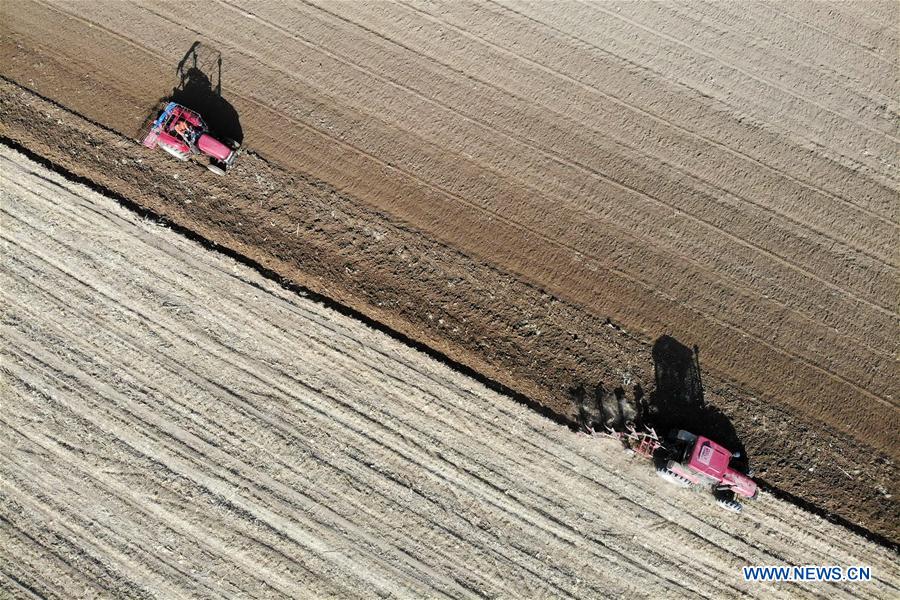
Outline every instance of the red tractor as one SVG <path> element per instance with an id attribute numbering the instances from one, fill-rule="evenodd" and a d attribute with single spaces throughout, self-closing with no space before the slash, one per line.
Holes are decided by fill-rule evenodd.
<path id="1" fill-rule="evenodd" d="M 666 443 L 661 442 L 653 428 L 647 428 L 643 431 L 637 431 L 633 425 L 628 425 L 625 432 L 608 429 L 605 435 L 621 441 L 627 449 L 638 455 L 655 461 L 658 475 L 669 482 L 685 487 L 705 487 L 713 492 L 718 504 L 727 510 L 739 513 L 743 508 L 737 497 L 754 500 L 758 494 L 758 487 L 748 473 L 736 468 L 740 458 L 740 453 L 733 453 L 710 439 L 681 430 L 672 433 Z"/>
<path id="2" fill-rule="evenodd" d="M 184 161 L 196 154 L 201 154 L 210 158 L 211 162 L 206 167 L 211 171 L 222 176 L 232 166 L 240 152 L 240 144 L 233 142 L 224 143 L 211 135 L 204 121 L 198 113 L 179 104 L 170 102 L 151 126 L 149 132 L 142 141 L 143 145 L 149 148 L 158 147 L 178 159 Z"/>
<path id="3" fill-rule="evenodd" d="M 661 448 L 657 456 L 657 474 L 668 481 L 684 487 L 705 486 L 711 488 L 720 506 L 730 511 L 741 512 L 742 506 L 736 498 L 756 499 L 758 492 L 757 484 L 747 475 L 734 467 L 733 459 L 740 459 L 740 453 L 733 453 L 715 442 L 703 436 L 698 436 L 683 430 L 679 430 L 668 445 Z"/>

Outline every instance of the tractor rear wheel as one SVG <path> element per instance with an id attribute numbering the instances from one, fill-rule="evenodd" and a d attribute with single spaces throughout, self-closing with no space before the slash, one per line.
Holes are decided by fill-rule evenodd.
<path id="1" fill-rule="evenodd" d="M 692 482 L 686 478 L 664 466 L 659 466 L 656 470 L 657 475 L 663 479 L 678 486 L 688 488 L 692 486 Z"/>
<path id="2" fill-rule="evenodd" d="M 731 512 L 740 513 L 742 510 L 742 504 L 736 500 L 719 498 L 716 501 L 718 505 L 722 508 Z"/>
<path id="3" fill-rule="evenodd" d="M 696 441 L 697 436 L 691 433 L 684 430 L 678 430 L 676 436 L 676 440 L 688 443 L 692 443 Z"/>
<path id="4" fill-rule="evenodd" d="M 188 160 L 188 156 L 181 152 L 165 144 L 158 144 L 159 147 L 169 154 L 175 158 L 179 160 L 184 161 Z"/>

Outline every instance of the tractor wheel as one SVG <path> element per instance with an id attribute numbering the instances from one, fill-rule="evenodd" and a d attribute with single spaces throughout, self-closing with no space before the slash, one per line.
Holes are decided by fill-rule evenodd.
<path id="1" fill-rule="evenodd" d="M 692 483 L 691 481 L 664 466 L 659 466 L 656 470 L 657 475 L 663 479 L 678 486 L 687 488 L 691 487 Z"/>
<path id="2" fill-rule="evenodd" d="M 731 512 L 740 513 L 742 510 L 742 504 L 736 500 L 730 499 L 724 499 L 720 498 L 716 500 L 718 505 L 722 508 Z"/>
<path id="3" fill-rule="evenodd" d="M 206 166 L 208 170 L 218 175 L 223 176 L 225 175 L 226 171 L 217 165 L 213 164 L 210 164 Z"/>
<path id="4" fill-rule="evenodd" d="M 676 436 L 676 440 L 688 443 L 692 443 L 697 440 L 697 436 L 691 433 L 684 430 L 678 430 Z"/>
<path id="5" fill-rule="evenodd" d="M 179 160 L 184 161 L 188 160 L 188 156 L 180 152 L 173 148 L 164 144 L 159 144 L 159 147 L 169 154 L 175 158 Z"/>

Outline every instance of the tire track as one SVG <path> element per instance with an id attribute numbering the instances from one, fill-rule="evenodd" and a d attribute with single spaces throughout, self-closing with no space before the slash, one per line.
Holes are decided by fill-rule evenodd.
<path id="1" fill-rule="evenodd" d="M 529 143 L 503 130 L 498 129 L 486 122 L 466 115 L 443 103 L 422 96 L 419 92 L 400 83 L 383 77 L 374 72 L 364 70 L 359 64 L 347 62 L 346 57 L 340 57 L 320 48 L 316 48 L 327 55 L 334 57 L 338 60 L 345 62 L 378 79 L 395 85 L 422 100 L 445 109 L 475 124 L 483 126 L 489 130 L 500 134 L 514 141 L 519 141 L 528 147 L 539 150 L 559 163 L 571 166 L 616 185 L 621 190 L 638 194 L 659 205 L 672 209 L 684 209 L 684 207 L 666 202 L 657 197 L 609 178 L 584 165 L 566 159 L 561 156 L 529 144 Z M 689 211 L 684 211 L 689 219 L 706 226 L 736 243 L 764 254 L 768 258 L 775 262 L 789 267 L 804 275 L 813 279 L 820 285 L 845 293 L 859 303 L 888 315 L 896 317 L 895 313 L 889 308 L 860 297 L 848 289 L 840 288 L 794 261 L 767 249 L 758 243 L 740 237 L 700 217 L 694 215 Z M 253 18 L 258 21 L 294 39 L 301 40 L 306 44 L 312 45 L 308 41 L 293 35 L 285 29 L 253 13 Z M 586 214 L 605 220 L 610 226 L 615 226 L 614 222 L 606 219 L 599 213 L 595 211 L 586 211 Z M 681 254 L 679 258 L 713 272 L 710 268 Z M 480 166 L 499 178 L 504 178 L 501 173 L 489 167 Z M 707 186 L 727 194 L 729 192 L 703 181 L 703 185 Z M 540 194 L 539 190 L 533 186 L 523 182 L 528 190 Z M 743 289 L 737 279 L 732 278 L 730 281 L 739 288 Z M 666 166 L 678 170 L 675 165 L 668 164 L 665 160 L 659 159 Z M 227 2 L 222 3 L 244 13 L 243 10 Z M 290 78 L 290 72 L 284 68 L 279 68 L 282 73 Z M 400 123 L 394 121 L 386 124 L 402 128 Z M 842 244 L 837 239 L 826 237 L 831 243 Z M 413 136 L 417 136 L 416 132 L 407 128 L 406 132 Z M 426 143 L 433 144 L 435 140 L 422 138 Z M 376 113 L 370 113 L 371 118 L 379 119 Z M 627 148 L 639 153 L 637 149 L 623 144 Z M 808 317 L 814 317 L 809 313 L 804 313 Z M 565 198 L 560 198 L 561 202 L 566 202 Z M 235 51 L 241 51 L 236 46 Z M 623 235 L 629 235 L 624 230 Z M 254 54 L 254 58 L 260 59 Z M 460 159 L 465 160 L 461 155 Z M 639 240 L 643 239 L 635 237 Z M 760 208 L 765 208 L 757 205 Z"/>
<path id="2" fill-rule="evenodd" d="M 851 57 L 846 62 L 835 65 L 817 59 L 816 50 L 822 47 L 821 42 L 791 26 L 791 35 L 787 35 L 784 29 L 776 28 L 777 38 L 768 41 L 759 35 L 759 27 L 776 12 L 760 3 L 746 6 L 747 10 L 737 13 L 727 7 L 716 8 L 713 4 L 705 3 L 692 7 L 682 3 L 678 11 L 679 16 L 694 24 L 701 23 L 703 27 L 720 35 L 730 35 L 736 43 L 734 53 L 745 47 L 758 48 L 778 52 L 778 59 L 798 66 L 810 72 L 809 79 L 805 79 L 805 84 L 815 86 L 811 80 L 817 73 L 828 72 L 829 83 L 841 85 L 844 92 L 861 100 L 862 104 L 857 110 L 868 111 L 871 107 L 865 104 L 882 103 L 892 104 L 894 113 L 898 105 L 892 89 L 892 82 L 876 75 L 879 66 L 866 61 L 865 57 Z M 728 30 L 717 28 L 711 23 L 724 12 L 731 20 L 723 24 Z M 786 71 L 782 73 L 781 79 L 786 80 L 790 78 Z M 755 14 L 763 8 L 764 14 Z M 849 54 L 853 49 L 845 49 Z"/>
<path id="3" fill-rule="evenodd" d="M 595 84 L 585 83 L 554 67 L 531 59 L 506 47 L 495 44 L 500 49 L 511 53 L 520 60 L 535 62 L 535 66 L 550 74 L 587 88 L 628 111 L 632 111 L 657 123 L 673 128 L 683 135 L 701 141 L 738 158 L 772 172 L 802 187 L 816 192 L 841 203 L 863 211 L 870 217 L 885 219 L 896 225 L 897 214 L 892 202 L 886 201 L 880 209 L 889 212 L 890 217 L 886 217 L 878 210 L 859 205 L 835 192 L 819 187 L 820 181 L 808 181 L 800 179 L 801 175 L 792 175 L 783 168 L 766 164 L 765 159 L 774 159 L 771 155 L 764 158 L 755 157 L 744 150 L 730 146 L 713 138 L 691 130 L 648 109 L 629 102 L 613 94 L 604 91 Z M 667 77 L 663 72 L 654 69 L 646 64 L 636 62 L 624 56 L 615 53 L 579 36 L 493 0 L 486 0 L 498 7 L 505 14 L 514 15 L 520 19 L 549 30 L 558 35 L 573 41 L 578 45 L 586 46 L 596 53 L 607 56 L 620 63 L 628 70 L 636 70 L 649 73 L 655 78 L 666 79 L 674 86 L 685 89 L 695 96 L 709 98 L 708 94 Z M 847 176 L 862 165 L 844 155 L 839 156 L 852 162 L 853 169 L 847 170 Z M 717 101 L 720 105 L 712 106 L 711 110 L 731 109 L 729 105 Z M 476 35 L 480 43 L 488 44 L 494 43 L 482 36 Z M 711 119 L 715 117 L 715 113 L 703 116 Z M 776 124 L 768 123 L 772 128 L 777 129 Z M 837 185 L 842 189 L 846 189 L 846 185 Z M 796 147 L 795 152 L 803 148 Z M 808 172 L 803 175 L 809 176 Z"/>
<path id="4" fill-rule="evenodd" d="M 785 18 L 805 28 L 810 29 L 826 36 L 831 37 L 839 42 L 856 46 L 871 56 L 882 62 L 886 63 L 896 68 L 900 63 L 891 60 L 875 52 L 870 48 L 856 41 L 850 36 L 841 36 L 792 15 L 785 12 L 785 9 L 793 8 L 779 3 L 776 4 L 762 0 L 761 4 L 765 6 L 770 11 L 780 15 Z"/>
<path id="5" fill-rule="evenodd" d="M 56 483 L 43 483 L 38 487 L 46 490 L 77 489 L 78 485 L 90 480 L 98 496 L 105 492 L 111 494 L 115 501 L 123 504 L 133 513 L 139 513 L 150 519 L 155 519 L 157 525 L 151 529 L 161 536 L 160 527 L 168 529 L 184 540 L 196 543 L 203 555 L 201 563 L 212 562 L 209 555 L 216 555 L 221 560 L 230 559 L 233 568 L 252 576 L 258 587 L 276 591 L 288 596 L 296 584 L 265 568 L 259 563 L 251 564 L 243 560 L 239 554 L 232 554 L 223 538 L 205 533 L 187 521 L 178 518 L 161 507 L 142 503 L 141 499 L 113 478 L 102 476 L 93 465 L 81 461 L 76 465 L 72 457 L 71 446 L 61 440 L 49 438 L 41 441 L 20 432 L 13 432 L 11 423 L 4 421 L 10 429 L 11 437 L 19 436 L 47 453 L 57 456 L 70 469 L 76 469 L 82 477 L 75 477 L 76 472 L 67 473 L 77 481 L 69 486 Z M 153 556 L 130 539 L 121 543 L 132 550 L 125 554 L 143 553 L 152 560 Z M 34 381 L 28 382 L 28 376 L 22 371 L 15 372 L 9 370 L 13 377 L 29 385 L 39 385 Z M 150 458 L 128 444 L 124 439 L 115 437 L 115 441 L 125 446 L 128 452 Z M 102 437 L 107 432 L 73 412 L 76 417 L 81 419 Z M 168 567 L 188 577 L 187 572 L 164 560 Z M 283 554 L 282 559 L 296 567 L 304 567 Z M 92 533 L 97 534 L 96 521 L 88 520 Z M 75 511 L 68 515 L 68 520 L 82 520 Z M 112 508 L 109 500 L 103 499 L 102 504 L 108 509 Z M 205 594 L 215 593 L 213 589 L 207 586 Z M 140 571 L 132 565 L 129 572 Z M 116 536 L 117 532 L 107 529 L 108 533 Z M 312 575 L 317 575 L 312 571 L 306 571 Z M 78 502 L 70 502 L 74 507 Z M 42 405 L 34 407 L 40 409 Z"/>
<path id="6" fill-rule="evenodd" d="M 260 383 L 267 383 L 279 389 L 284 394 L 291 394 L 291 392 L 286 388 L 275 384 L 275 383 L 259 374 L 247 372 L 251 375 L 260 379 Z M 543 533 L 551 535 L 562 541 L 568 541 L 568 536 L 562 534 L 560 529 L 551 526 L 551 528 L 543 530 Z M 497 498 L 496 492 L 499 492 L 495 485 L 479 477 L 476 477 L 477 480 L 495 490 L 494 494 L 492 494 L 493 498 L 493 502 L 496 502 Z M 426 468 L 428 466 L 418 463 L 405 453 L 400 454 L 412 462 L 412 467 L 417 468 Z M 652 572 L 653 570 L 652 564 L 657 564 L 661 557 L 657 556 L 654 561 L 649 561 L 643 566 Z M 616 561 L 615 554 L 603 557 L 596 557 L 605 560 L 612 560 Z M 362 414 L 357 415 L 367 419 L 374 424 L 382 426 L 382 425 L 376 422 L 372 422 L 371 419 Z M 325 393 L 320 390 L 314 388 L 310 388 L 321 396 Z M 326 425 L 329 419 L 323 415 L 324 418 L 322 422 L 322 426 Z M 519 511 L 511 510 L 508 513 L 512 516 L 516 515 Z M 183 454 L 182 457 L 185 460 L 191 460 L 191 456 Z M 401 443 L 411 441 L 403 438 L 396 440 Z M 527 519 L 526 523 L 536 524 L 535 520 Z M 242 368 L 237 365 L 229 362 L 229 366 L 237 368 Z M 345 425 L 348 429 L 353 430 L 353 426 L 349 423 Z M 332 399 L 338 404 L 344 405 L 346 404 L 336 399 Z M 295 382 L 296 385 L 298 383 L 304 387 L 309 385 L 302 382 Z M 195 448 L 191 447 L 192 452 L 203 452 Z M 394 434 L 394 432 L 386 428 L 385 431 L 389 434 Z M 310 409 L 318 411 L 314 406 L 308 405 Z M 337 420 L 337 423 L 344 425 L 344 421 Z M 642 569 L 635 572 L 635 576 L 644 570 Z M 427 452 L 427 448 L 421 448 L 422 452 Z M 600 540 L 595 540 L 602 545 L 605 545 Z M 353 411 L 352 407 L 347 406 L 345 407 Z M 545 524 L 548 516 L 544 515 Z M 303 399 L 296 397 L 298 401 Z M 209 352 L 216 352 L 210 349 Z M 101 294 L 104 292 L 97 290 Z M 661 579 L 665 580 L 667 578 L 664 577 Z M 68 337 L 72 337 L 71 333 Z M 536 526 L 541 527 L 541 524 Z M 673 582 L 674 585 L 679 585 Z M 332 415 L 332 421 L 334 418 Z M 474 473 L 468 473 L 471 475 Z M 251 482 L 245 482 L 248 484 Z"/>
<path id="7" fill-rule="evenodd" d="M 637 22 L 633 19 L 623 16 L 619 11 L 612 11 L 586 3 L 582 0 L 576 0 L 582 5 L 590 9 L 598 11 L 610 17 L 621 21 L 650 34 L 686 48 L 695 54 L 705 57 L 710 60 L 717 62 L 771 88 L 776 89 L 785 94 L 844 120 L 858 127 L 897 143 L 900 143 L 900 138 L 872 127 L 868 124 L 854 119 L 801 94 L 760 76 L 756 75 L 744 68 L 728 62 L 689 43 L 651 27 Z"/>
<path id="8" fill-rule="evenodd" d="M 268 420 L 258 414 L 254 414 L 255 418 L 259 419 L 267 423 L 267 427 L 279 429 L 281 428 L 280 422 Z M 142 385 L 141 389 L 145 389 L 161 395 L 165 392 L 145 381 L 141 381 Z M 205 431 L 212 431 L 218 426 L 212 421 L 197 424 Z M 317 482 L 311 480 L 301 481 L 301 484 L 309 489 L 314 490 Z M 318 456 L 314 457 L 324 466 L 328 465 L 327 461 L 324 457 Z M 336 501 L 335 498 L 318 500 L 329 505 Z M 361 510 L 365 510 L 365 502 L 364 500 L 358 505 Z M 233 435 L 235 432 L 223 431 L 222 434 L 226 436 Z M 379 491 L 374 488 L 371 488 L 374 493 L 384 493 Z M 298 440 L 295 436 L 293 441 L 302 443 L 302 440 Z M 291 435 L 289 431 L 285 430 L 282 432 L 287 435 Z M 67 335 L 71 337 L 74 332 L 67 332 Z M 443 557 L 452 562 L 452 557 Z M 240 401 L 240 397 L 235 396 L 235 400 Z M 266 454 L 264 447 L 259 449 Z M 389 496 L 385 496 L 386 500 L 390 500 Z M 363 464 L 361 459 L 359 464 Z M 227 390 L 222 391 L 227 393 Z M 283 461 L 277 461 L 283 463 Z M 184 377 L 183 373 L 181 376 Z"/>
<path id="9" fill-rule="evenodd" d="M 368 33 L 384 40 L 391 44 L 417 54 L 430 61 L 434 62 L 463 76 L 468 79 L 478 81 L 483 84 L 493 88 L 505 94 L 509 94 L 522 101 L 528 100 L 517 95 L 506 89 L 498 87 L 493 83 L 479 78 L 454 67 L 448 63 L 442 61 L 433 56 L 426 55 L 395 39 L 383 35 L 371 28 L 342 16 L 319 7 L 321 11 L 334 17 L 361 28 Z M 608 98 L 608 95 L 597 89 L 576 81 L 562 73 L 539 64 L 537 65 L 547 70 L 573 84 L 577 84 L 603 96 Z M 529 59 L 490 42 L 481 37 L 476 36 L 479 42 L 496 48 L 497 49 L 511 54 L 522 60 L 528 61 Z M 867 215 L 888 224 L 897 225 L 894 221 L 887 219 L 879 214 L 869 211 Z M 445 21 L 434 19 L 435 22 L 439 22 L 459 32 L 463 35 L 471 35 L 463 30 Z M 632 150 L 639 152 L 636 148 L 629 147 L 623 140 L 619 139 L 617 142 Z M 579 124 L 584 126 L 590 128 L 590 124 L 580 120 Z M 785 216 L 775 207 L 774 212 L 783 217 Z M 603 136 L 607 133 L 594 130 L 595 133 Z M 808 227 L 808 225 L 802 222 L 793 220 L 798 224 Z M 831 238 L 826 234 L 813 228 L 819 234 Z M 676 127 L 673 123 L 663 120 L 665 124 Z M 773 210 L 773 206 L 766 206 L 766 210 Z M 777 172 L 789 178 L 791 177 L 780 171 Z M 549 107 L 544 107 L 550 112 L 555 112 Z M 846 200 L 835 198 L 846 204 Z M 654 159 L 659 159 L 659 156 L 653 156 Z M 254 19 L 258 19 L 254 12 Z M 637 109 L 638 108 L 628 105 L 631 108 Z M 746 202 L 746 198 L 740 198 Z M 673 166 L 667 163 L 666 166 Z M 859 208 L 854 205 L 854 209 Z M 734 194 L 733 190 L 730 193 Z"/>
<path id="10" fill-rule="evenodd" d="M 321 554 L 328 548 L 321 546 L 322 542 L 303 532 L 291 523 L 296 517 L 279 514 L 276 509 L 257 503 L 251 507 L 250 498 L 243 497 L 234 476 L 224 475 L 223 469 L 236 474 L 233 467 L 225 467 L 220 464 L 223 458 L 220 454 L 216 463 L 202 463 L 202 459 L 209 458 L 190 444 L 191 434 L 163 424 L 157 419 L 151 419 L 145 423 L 153 429 L 161 431 L 159 437 L 140 433 L 137 437 L 146 439 L 131 439 L 138 451 L 146 455 L 157 456 L 166 460 L 166 467 L 183 476 L 195 480 L 206 492 L 218 498 L 231 499 L 227 504 L 233 505 L 237 511 L 246 513 L 252 521 L 266 523 L 280 536 L 284 536 L 305 552 L 312 550 L 317 554 Z M 70 395 L 68 407 L 87 420 L 92 413 L 94 421 L 105 430 L 120 432 L 119 437 L 123 435 L 120 425 L 116 425 L 115 421 L 84 409 L 78 410 L 71 401 L 76 399 Z M 362 575 L 360 567 L 346 558 L 337 556 L 342 571 Z M 176 445 L 167 445 L 164 452 L 154 451 L 154 445 L 164 443 L 164 438 L 169 438 Z M 384 590 L 392 587 L 385 588 L 386 580 L 375 581 L 370 573 L 364 579 Z M 202 473 L 190 467 L 207 464 L 215 474 Z M 103 395 L 110 400 L 115 399 L 115 393 L 108 388 Z M 360 539 L 358 549 L 362 551 L 371 544 Z M 69 371 L 67 375 L 79 379 L 84 376 Z M 252 484 L 259 489 L 263 489 L 261 482 L 257 481 Z M 128 423 L 129 417 L 120 417 L 121 423 Z M 401 592 L 400 588 L 393 587 L 392 591 L 396 594 Z M 178 451 L 178 445 L 183 445 L 185 450 Z M 388 564 L 380 561 L 382 569 Z M 273 481 L 267 481 L 266 485 L 272 485 Z M 233 461 L 225 459 L 226 465 Z M 62 365 L 49 365 L 56 368 Z"/>
<path id="11" fill-rule="evenodd" d="M 324 423 L 323 422 L 323 424 L 324 424 Z"/>
<path id="12" fill-rule="evenodd" d="M 670 552 L 675 553 L 679 552 L 677 548 L 672 548 L 671 547 Z M 437 438 L 430 441 L 432 441 L 436 443 L 438 442 Z"/>

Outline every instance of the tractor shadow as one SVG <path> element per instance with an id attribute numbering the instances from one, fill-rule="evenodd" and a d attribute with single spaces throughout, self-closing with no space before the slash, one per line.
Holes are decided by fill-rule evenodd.
<path id="1" fill-rule="evenodd" d="M 696 434 L 706 436 L 733 451 L 739 451 L 743 460 L 738 462 L 747 462 L 745 449 L 730 419 L 715 407 L 706 403 L 701 372 L 698 347 L 689 348 L 671 336 L 665 335 L 657 339 L 652 348 L 655 376 L 655 387 L 645 399 L 642 406 L 643 420 L 652 424 L 661 432 L 683 429 Z"/>
<path id="2" fill-rule="evenodd" d="M 197 41 L 192 44 L 178 64 L 175 70 L 175 76 L 171 92 L 158 100 L 148 112 L 137 134 L 137 139 L 142 139 L 153 122 L 168 102 L 176 102 L 199 113 L 214 136 L 243 143 L 243 132 L 237 110 L 222 95 L 223 60 L 220 52 Z"/>

